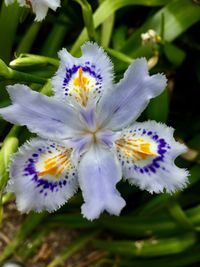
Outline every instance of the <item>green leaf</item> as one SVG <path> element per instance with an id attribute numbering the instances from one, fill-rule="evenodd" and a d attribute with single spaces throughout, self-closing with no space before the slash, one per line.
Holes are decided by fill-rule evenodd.
<path id="1" fill-rule="evenodd" d="M 166 122 L 168 117 L 169 107 L 168 98 L 168 94 L 167 90 L 164 90 L 162 94 L 161 94 L 157 97 L 151 100 L 147 108 L 147 113 L 148 119 L 157 120 L 155 121 L 162 122 Z"/>
<path id="2" fill-rule="evenodd" d="M 28 53 L 30 50 L 40 29 L 42 24 L 37 22 L 33 22 L 23 36 L 16 50 L 16 55 L 18 55 L 22 53 Z"/>
<path id="3" fill-rule="evenodd" d="M 165 21 L 164 30 L 164 40 L 170 42 L 172 41 L 185 31 L 191 26 L 200 20 L 200 7 L 192 1 L 184 0 L 175 0 L 168 2 L 170 3 L 158 11 L 155 15 L 151 16 L 148 21 L 143 24 L 143 26 L 133 33 L 124 46 L 122 50 L 126 53 L 131 56 L 136 57 L 140 54 L 140 49 L 142 49 L 140 35 L 150 29 L 155 30 L 160 35 L 162 28 L 163 16 Z"/>
<path id="4" fill-rule="evenodd" d="M 112 39 L 113 47 L 116 50 L 120 50 L 123 46 L 125 44 L 126 38 L 127 33 L 128 29 L 126 25 L 122 25 L 118 28 L 114 30 L 116 31 L 114 31 Z"/>
<path id="5" fill-rule="evenodd" d="M 148 240 L 132 241 L 96 241 L 94 245 L 98 248 L 100 248 L 116 254 L 133 256 L 152 257 L 162 256 L 175 254 L 180 253 L 186 250 L 192 246 L 193 245 L 194 245 L 197 240 L 196 235 L 191 233 L 192 234 L 187 234 L 180 236 L 169 238 L 161 239 L 157 238 Z"/>
<path id="6" fill-rule="evenodd" d="M 93 16 L 94 24 L 94 28 L 96 28 L 101 24 L 110 16 L 115 12 L 121 8 L 126 6 L 133 5 L 155 6 L 161 6 L 169 2 L 171 0 L 150 0 L 152 1 L 146 0 L 114 0 L 116 1 L 110 0 L 105 0 L 99 7 L 96 11 Z M 76 55 L 79 50 L 81 45 L 87 40 L 87 33 L 85 28 L 81 33 L 71 49 L 71 53 L 75 55 Z"/>
<path id="7" fill-rule="evenodd" d="M 192 139 L 189 140 L 187 144 L 188 146 L 189 147 L 193 149 L 195 149 L 199 151 L 200 151 L 200 134 L 195 135 Z"/>
<path id="8" fill-rule="evenodd" d="M 13 5 L 6 6 L 4 2 L 6 1 L 1 1 L 2 3 L 0 14 L 0 34 L 1 38 L 0 45 L 0 58 L 1 58 L 7 63 L 10 61 L 13 44 L 15 37 L 16 32 L 19 21 L 20 9 L 19 5 L 17 2 L 12 4 Z"/>
<path id="9" fill-rule="evenodd" d="M 170 62 L 176 67 L 180 66 L 183 62 L 186 57 L 186 53 L 183 50 L 176 46 L 171 43 L 167 42 L 165 42 L 164 47 L 164 51 L 165 55 Z"/>

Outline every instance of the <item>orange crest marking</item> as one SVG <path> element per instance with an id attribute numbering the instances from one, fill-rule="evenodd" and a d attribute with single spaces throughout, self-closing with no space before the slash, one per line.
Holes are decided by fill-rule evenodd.
<path id="1" fill-rule="evenodd" d="M 44 161 L 43 170 L 39 172 L 38 171 L 38 176 L 42 176 L 49 175 L 56 176 L 54 177 L 58 178 L 58 175 L 62 173 L 66 168 L 70 168 L 71 166 L 71 162 L 69 159 L 69 152 L 66 151 L 65 153 L 62 153 L 52 157 L 45 160 Z"/>
<path id="2" fill-rule="evenodd" d="M 158 155 L 155 151 L 153 151 L 151 143 L 150 143 L 146 141 L 141 138 L 133 138 L 125 139 L 123 138 L 117 141 L 116 142 L 117 148 L 125 155 L 129 157 L 131 157 L 135 160 L 144 160 L 148 158 L 149 156 L 153 156 L 154 157 Z"/>

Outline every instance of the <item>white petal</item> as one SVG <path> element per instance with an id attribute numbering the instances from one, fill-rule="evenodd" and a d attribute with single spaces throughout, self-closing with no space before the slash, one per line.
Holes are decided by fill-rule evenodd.
<path id="1" fill-rule="evenodd" d="M 35 1 L 33 0 L 32 5 L 33 12 L 36 14 L 35 21 L 41 21 L 46 17 L 48 10 L 48 6 L 42 3 L 38 3 L 38 1 Z"/>
<path id="2" fill-rule="evenodd" d="M 116 189 L 116 184 L 121 178 L 121 168 L 118 161 L 113 153 L 100 146 L 94 146 L 87 152 L 85 154 L 81 160 L 78 169 L 79 183 L 82 190 L 85 203 L 82 207 L 82 213 L 85 218 L 92 220 L 98 218 L 100 214 L 105 210 L 111 214 L 118 215 L 123 207 L 125 206 L 125 202 Z"/>
<path id="3" fill-rule="evenodd" d="M 49 8 L 55 11 L 60 5 L 60 0 L 28 0 L 30 1 L 22 0 L 17 0 L 17 1 L 21 7 L 22 6 L 30 7 L 32 8 L 34 13 L 36 14 L 36 18 L 35 19 L 36 21 L 40 21 L 44 19 L 47 13 L 48 9 Z M 11 4 L 15 1 L 13 0 L 5 0 L 6 5 Z"/>
<path id="4" fill-rule="evenodd" d="M 54 139 L 63 138 L 68 138 L 75 135 L 73 134 L 80 130 L 80 125 L 79 121 L 78 116 L 72 107 L 66 105 L 54 98 L 45 96 L 37 92 L 30 90 L 26 85 L 17 84 L 12 86 L 8 86 L 7 89 L 10 95 L 13 105 L 0 109 L 0 114 L 5 119 L 12 123 L 20 125 L 26 125 L 32 133 L 33 132 L 39 134 L 40 136 Z"/>
<path id="5" fill-rule="evenodd" d="M 116 146 L 119 159 L 121 161 L 124 177 L 129 180 L 131 184 L 136 184 L 142 189 L 157 193 L 165 191 L 169 192 L 173 192 L 179 189 L 182 189 L 186 186 L 188 173 L 185 169 L 178 168 L 174 163 L 175 158 L 186 151 L 186 146 L 175 141 L 173 137 L 173 129 L 163 124 L 158 123 L 154 121 L 149 121 L 142 123 L 136 123 L 130 128 L 123 130 L 120 139 L 116 142 Z"/>
<path id="6" fill-rule="evenodd" d="M 117 130 L 127 126 L 137 118 L 149 103 L 150 99 L 160 94 L 164 89 L 166 85 L 166 79 L 164 75 L 160 74 L 149 76 L 147 62 L 145 58 L 141 58 L 134 61 L 129 67 L 125 73 L 124 78 L 115 86 L 110 90 L 105 91 L 100 101 L 99 106 L 99 120 L 109 128 L 113 130 Z"/>
<path id="7" fill-rule="evenodd" d="M 32 0 L 32 5 L 33 11 L 36 15 L 35 21 L 40 21 L 44 19 L 47 13 L 48 9 L 49 8 L 55 11 L 60 5 L 60 0 Z"/>
<path id="8" fill-rule="evenodd" d="M 97 101 L 102 93 L 102 90 L 107 90 L 112 86 L 113 72 L 113 67 L 109 59 L 103 50 L 97 44 L 88 42 L 81 47 L 82 51 L 82 55 L 79 59 L 72 56 L 64 49 L 59 52 L 59 56 L 61 60 L 60 66 L 55 76 L 52 81 L 53 87 L 54 85 L 55 96 L 62 99 L 64 98 L 68 101 L 86 106 L 88 102 L 93 100 Z"/>
<path id="9" fill-rule="evenodd" d="M 28 212 L 31 210 L 40 211 L 44 210 L 53 211 L 57 209 L 62 205 L 74 194 L 78 187 L 76 170 L 70 158 L 71 151 L 62 145 L 57 143 L 40 139 L 34 139 L 21 147 L 18 152 L 14 156 L 10 168 L 10 179 L 7 187 L 7 191 L 14 192 L 16 196 L 17 207 L 22 212 Z"/>

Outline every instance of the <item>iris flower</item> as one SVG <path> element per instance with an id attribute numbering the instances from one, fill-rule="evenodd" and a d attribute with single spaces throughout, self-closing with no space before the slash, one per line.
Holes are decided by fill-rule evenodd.
<path id="1" fill-rule="evenodd" d="M 129 181 L 131 185 L 135 185 L 152 193 L 167 192 L 173 192 L 186 186 L 188 174 L 186 170 L 176 167 L 173 160 L 186 150 L 185 146 L 175 141 L 173 137 L 173 129 L 155 121 L 139 122 L 135 121 L 148 104 L 150 99 L 160 94 L 166 86 L 166 77 L 162 74 L 149 75 L 146 58 L 136 59 L 128 68 L 123 78 L 117 84 L 113 84 L 113 65 L 103 50 L 96 44 L 88 42 L 82 46 L 82 56 L 78 58 L 73 57 L 64 49 L 59 52 L 61 62 L 59 68 L 52 81 L 55 96 L 49 97 L 33 91 L 24 85 L 16 84 L 7 88 L 12 102 L 10 106 L 0 109 L 0 114 L 8 121 L 15 124 L 27 126 L 29 130 L 39 136 L 24 144 L 14 156 L 10 168 L 10 179 L 6 190 L 16 193 L 17 208 L 23 212 L 48 210 L 53 211 L 57 209 L 62 205 L 76 192 L 79 186 L 82 191 L 84 202 L 82 209 L 83 216 L 91 220 L 97 218 L 105 210 L 112 215 L 119 215 L 126 203 L 116 188 L 116 184 L 123 178 Z"/>
<path id="2" fill-rule="evenodd" d="M 35 21 L 40 21 L 44 19 L 47 13 L 48 9 L 49 8 L 55 11 L 60 5 L 60 0 L 17 0 L 20 6 L 30 7 L 36 15 Z M 12 4 L 15 0 L 5 0 L 6 5 Z"/>

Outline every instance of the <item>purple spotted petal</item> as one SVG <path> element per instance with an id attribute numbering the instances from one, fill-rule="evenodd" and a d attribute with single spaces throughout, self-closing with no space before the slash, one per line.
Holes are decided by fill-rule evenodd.
<path id="1" fill-rule="evenodd" d="M 95 103 L 99 98 L 103 91 L 108 89 L 112 86 L 113 70 L 112 72 L 113 67 L 109 59 L 103 50 L 97 44 L 88 42 L 81 47 L 82 55 L 79 59 L 72 56 L 64 49 L 59 52 L 59 56 L 61 60 L 60 66 L 55 76 L 52 80 L 56 97 L 60 99 L 64 99 L 72 103 L 78 103 L 83 106 L 87 106 L 88 102 L 94 101 Z"/>
<path id="2" fill-rule="evenodd" d="M 17 207 L 22 212 L 28 212 L 31 210 L 40 211 L 44 210 L 53 211 L 57 209 L 62 205 L 74 194 L 78 187 L 76 169 L 70 158 L 71 154 L 71 151 L 62 145 L 55 142 L 47 141 L 40 139 L 34 139 L 29 143 L 27 143 L 21 147 L 19 151 L 15 154 L 10 167 L 10 179 L 7 187 L 7 191 L 14 192 L 16 196 Z"/>
<path id="3" fill-rule="evenodd" d="M 185 169 L 178 168 L 174 163 L 175 158 L 186 151 L 186 147 L 183 145 L 175 141 L 173 137 L 173 129 L 162 124 L 152 121 L 141 123 L 136 123 L 130 128 L 123 130 L 120 139 L 116 141 L 116 146 L 118 157 L 121 163 L 124 177 L 132 184 L 136 184 L 142 189 L 148 190 L 150 193 L 154 192 L 158 193 L 164 190 L 168 192 L 173 192 L 186 186 L 188 173 Z"/>

